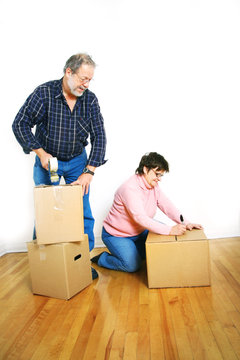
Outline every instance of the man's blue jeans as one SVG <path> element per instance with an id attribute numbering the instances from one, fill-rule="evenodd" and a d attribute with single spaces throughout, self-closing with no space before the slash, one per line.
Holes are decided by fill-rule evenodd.
<path id="1" fill-rule="evenodd" d="M 62 161 L 58 160 L 58 172 L 59 178 L 63 177 L 66 183 L 69 184 L 76 180 L 79 177 L 87 163 L 87 157 L 85 149 L 82 154 L 68 161 Z M 89 192 L 83 196 L 84 223 L 84 233 L 88 234 L 89 242 L 89 246 L 90 252 L 94 247 L 94 235 L 93 230 L 95 221 L 92 215 L 89 199 Z M 33 175 L 34 179 L 35 185 L 52 185 L 49 172 L 42 167 L 40 160 L 38 156 L 36 156 Z M 54 183 L 54 185 L 59 185 L 60 179 L 59 182 Z M 35 230 L 34 232 L 33 238 L 35 238 Z"/>
<path id="2" fill-rule="evenodd" d="M 148 230 L 146 230 L 140 234 L 136 236 L 126 237 L 119 237 L 113 236 L 106 231 L 103 226 L 102 233 L 102 240 L 109 250 L 111 254 L 107 252 L 103 252 L 98 260 L 98 265 L 106 268 L 114 270 L 118 270 L 128 272 L 135 272 L 140 268 L 142 260 L 146 258 L 145 247 L 145 242 L 148 234 Z"/>

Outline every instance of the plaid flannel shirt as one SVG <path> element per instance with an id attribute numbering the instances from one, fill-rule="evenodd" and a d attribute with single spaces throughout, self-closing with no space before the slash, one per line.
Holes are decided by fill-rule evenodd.
<path id="1" fill-rule="evenodd" d="M 97 167 L 105 163 L 104 156 L 105 158 L 106 138 L 103 120 L 97 98 L 91 91 L 87 89 L 82 96 L 78 98 L 72 113 L 62 92 L 62 79 L 48 82 L 37 87 L 33 93 L 28 98 L 17 114 L 12 126 L 13 131 L 18 141 L 26 154 L 34 149 L 43 148 L 44 150 L 60 160 L 67 161 L 82 153 L 83 149 L 88 143 L 88 136 L 90 136 L 91 150 L 89 155 L 88 164 Z M 36 128 L 35 135 L 31 130 L 36 124 Z"/>

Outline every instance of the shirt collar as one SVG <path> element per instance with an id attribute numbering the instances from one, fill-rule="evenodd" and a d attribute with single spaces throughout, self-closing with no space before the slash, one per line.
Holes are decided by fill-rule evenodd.
<path id="1" fill-rule="evenodd" d="M 59 79 L 61 80 L 56 81 L 55 86 L 55 98 L 59 98 L 63 96 L 62 88 L 62 84 L 63 78 Z"/>
<path id="2" fill-rule="evenodd" d="M 58 98 L 63 97 L 65 99 L 64 95 L 63 94 L 62 85 L 63 77 L 57 81 L 55 87 L 55 94 L 56 92 L 55 98 Z M 86 94 L 86 92 L 89 90 L 87 89 L 86 89 L 83 94 L 83 95 L 77 98 L 77 103 L 81 101 L 85 98 Z"/>

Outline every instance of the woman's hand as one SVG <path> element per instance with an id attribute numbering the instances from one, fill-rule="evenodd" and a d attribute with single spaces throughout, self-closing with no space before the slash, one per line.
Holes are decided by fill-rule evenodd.
<path id="1" fill-rule="evenodd" d="M 203 229 L 202 225 L 198 224 L 194 224 L 190 223 L 188 225 L 187 223 L 186 229 L 191 231 L 193 229 Z"/>
<path id="2" fill-rule="evenodd" d="M 177 224 L 179 225 L 176 225 L 172 227 L 170 232 L 169 235 L 183 235 L 186 231 L 187 227 L 186 226 L 182 224 Z"/>

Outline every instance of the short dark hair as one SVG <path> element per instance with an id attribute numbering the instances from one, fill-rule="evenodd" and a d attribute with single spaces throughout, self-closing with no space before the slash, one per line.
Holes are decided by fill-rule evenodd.
<path id="1" fill-rule="evenodd" d="M 167 172 L 169 172 L 169 165 L 168 163 L 163 156 L 155 152 L 151 152 L 146 154 L 142 157 L 138 167 L 135 172 L 137 174 L 141 175 L 145 172 L 143 171 L 144 165 L 148 170 L 153 169 L 157 169 L 158 171 L 163 170 Z"/>
<path id="2" fill-rule="evenodd" d="M 82 64 L 86 64 L 91 66 L 96 67 L 96 64 L 88 54 L 82 53 L 77 53 L 79 54 L 72 55 L 67 61 L 65 65 L 63 70 L 65 75 L 65 73 L 67 68 L 70 68 L 73 72 L 74 73 L 79 69 Z"/>

